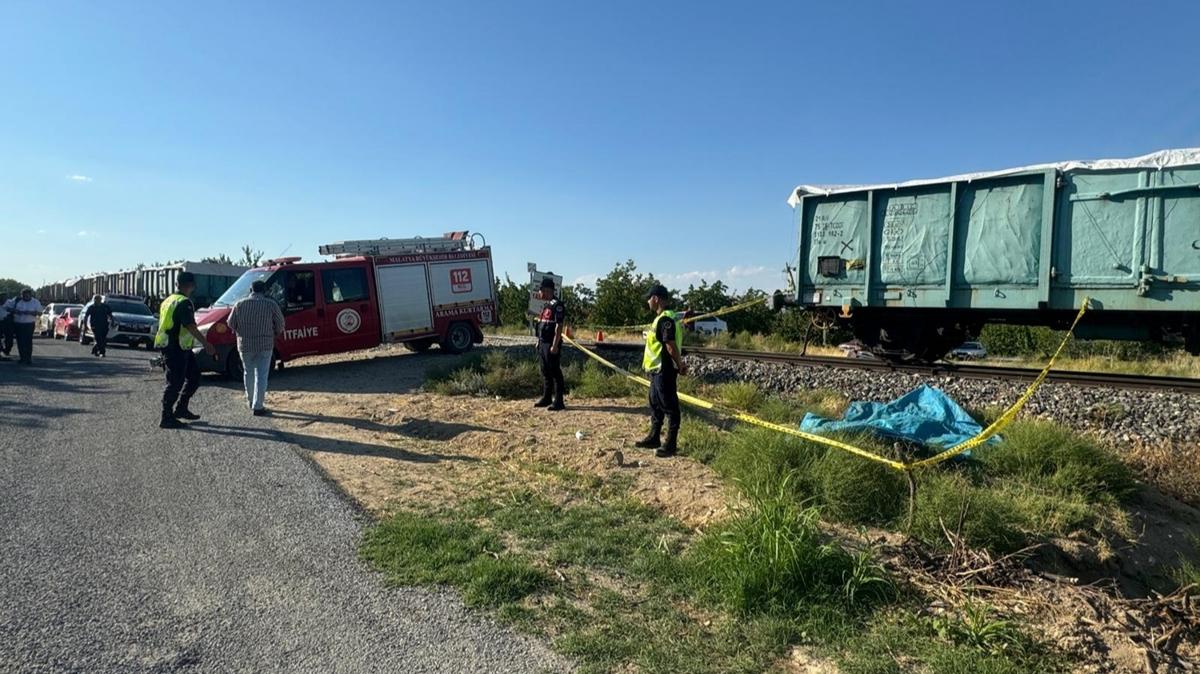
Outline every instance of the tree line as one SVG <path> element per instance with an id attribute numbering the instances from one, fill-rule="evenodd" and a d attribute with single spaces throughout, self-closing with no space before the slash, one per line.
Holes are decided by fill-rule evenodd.
<path id="1" fill-rule="evenodd" d="M 645 324 L 654 319 L 644 298 L 649 289 L 660 282 L 653 274 L 639 272 L 633 259 L 614 265 L 610 272 L 596 281 L 594 288 L 580 284 L 564 285 L 557 294 L 565 307 L 569 322 L 576 326 L 617 326 Z M 688 310 L 694 313 L 707 313 L 753 300 L 763 300 L 760 304 L 722 316 L 731 332 L 766 334 L 782 331 L 788 332 L 788 320 L 770 311 L 764 302 L 770 293 L 752 288 L 738 294 L 720 280 L 710 283 L 702 280 L 699 285 L 692 284 L 685 290 L 671 289 L 672 306 L 678 310 Z M 525 325 L 530 291 L 527 283 L 518 283 L 506 276 L 504 280 L 496 280 L 501 323 L 505 325 Z"/>

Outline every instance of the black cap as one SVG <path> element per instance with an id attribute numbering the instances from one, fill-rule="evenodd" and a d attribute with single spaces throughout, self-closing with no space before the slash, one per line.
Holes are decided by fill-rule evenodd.
<path id="1" fill-rule="evenodd" d="M 195 277 L 193 273 L 184 271 L 179 273 L 176 280 L 176 285 L 180 286 L 191 283 L 195 283 Z"/>
<path id="2" fill-rule="evenodd" d="M 656 284 L 649 289 L 649 291 L 644 295 L 647 300 L 652 297 L 658 297 L 665 300 L 670 298 L 670 294 L 667 288 L 660 284 Z"/>
<path id="3" fill-rule="evenodd" d="M 549 277 L 543 277 L 540 283 L 539 289 L 545 289 L 554 290 L 556 287 L 555 283 L 553 279 Z"/>

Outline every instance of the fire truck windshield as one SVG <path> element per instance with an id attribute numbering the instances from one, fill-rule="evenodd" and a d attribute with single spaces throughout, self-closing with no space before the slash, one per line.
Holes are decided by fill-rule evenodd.
<path id="1" fill-rule="evenodd" d="M 251 291 L 251 286 L 254 281 L 263 280 L 274 272 L 267 270 L 252 270 L 246 272 L 215 301 L 213 306 L 221 307 L 226 306 L 232 306 L 239 300 L 249 295 Z"/>

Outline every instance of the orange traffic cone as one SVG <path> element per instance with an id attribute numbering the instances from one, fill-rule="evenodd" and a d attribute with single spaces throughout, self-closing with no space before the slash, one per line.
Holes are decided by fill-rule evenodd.
<path id="1" fill-rule="evenodd" d="M 596 342 L 603 342 L 604 340 L 604 334 L 602 330 L 597 330 L 596 337 Z"/>

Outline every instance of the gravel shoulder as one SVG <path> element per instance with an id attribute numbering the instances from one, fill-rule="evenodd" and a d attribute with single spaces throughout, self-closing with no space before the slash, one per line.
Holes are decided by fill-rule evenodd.
<path id="1" fill-rule="evenodd" d="M 245 413 L 239 390 L 208 380 L 192 406 L 206 418 L 187 431 L 160 432 L 155 426 L 162 373 L 149 369 L 147 352 L 112 348 L 106 361 L 91 359 L 79 345 L 37 340 L 33 368 L 0 361 L 0 583 L 0 671 L 59 672 L 199 671 L 490 672 L 564 671 L 571 666 L 539 642 L 515 634 L 466 609 L 452 593 L 388 586 L 357 560 L 355 551 L 365 517 L 317 471 L 301 450 L 313 442 L 302 431 L 286 432 Z"/>

